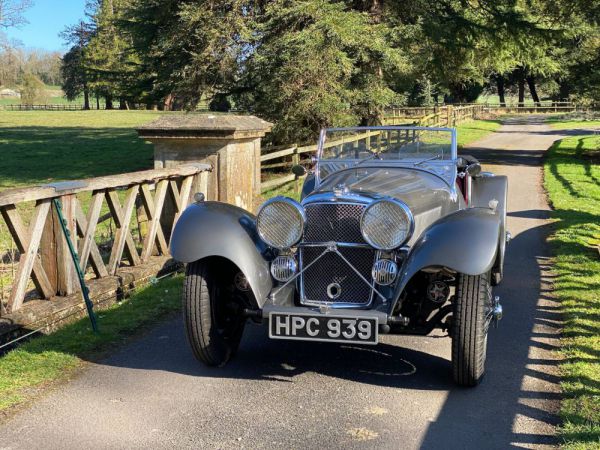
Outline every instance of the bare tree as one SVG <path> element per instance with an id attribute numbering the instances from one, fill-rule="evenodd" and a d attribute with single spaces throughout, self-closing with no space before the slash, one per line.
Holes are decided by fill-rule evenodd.
<path id="1" fill-rule="evenodd" d="M 23 15 L 24 11 L 32 5 L 32 0 L 0 0 L 0 29 L 18 26 L 27 23 Z"/>

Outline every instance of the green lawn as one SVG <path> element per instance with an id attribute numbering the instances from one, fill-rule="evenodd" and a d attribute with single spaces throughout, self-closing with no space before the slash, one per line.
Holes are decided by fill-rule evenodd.
<path id="1" fill-rule="evenodd" d="M 502 121 L 500 120 L 473 120 L 457 125 L 457 139 L 460 153 L 460 148 L 466 145 L 471 144 L 487 136 L 491 133 L 498 130 L 500 128 Z"/>
<path id="2" fill-rule="evenodd" d="M 93 334 L 88 318 L 82 319 L 61 329 L 50 335 L 33 339 L 0 358 L 0 412 L 31 399 L 48 384 L 66 380 L 87 361 L 94 360 L 132 335 L 146 328 L 161 318 L 180 309 L 182 282 L 181 275 L 172 278 L 161 280 L 155 285 L 142 288 L 130 298 L 98 313 L 100 334 Z"/>
<path id="3" fill-rule="evenodd" d="M 600 128 L 600 120 L 574 120 L 566 121 L 558 117 L 556 118 L 549 118 L 548 120 L 552 128 L 558 130 L 578 128 Z"/>
<path id="4" fill-rule="evenodd" d="M 563 421 L 560 433 L 565 442 L 565 447 L 571 449 L 600 448 L 600 254 L 597 247 L 600 243 L 600 136 L 579 136 L 565 139 L 557 143 L 549 150 L 545 166 L 545 186 L 554 209 L 552 215 L 556 221 L 556 231 L 550 240 L 557 258 L 554 269 L 558 277 L 555 281 L 555 293 L 562 305 L 565 323 L 561 351 L 565 359 L 561 367 L 563 398 L 561 410 Z M 574 123 L 568 123 L 564 126 L 556 124 L 560 128 L 572 128 Z"/>
<path id="5" fill-rule="evenodd" d="M 154 119 L 161 113 L 150 111 L 125 111 L 25 112 L 0 111 L 0 153 L 2 160 L 0 167 L 0 190 L 12 187 L 37 184 L 60 180 L 75 179 L 148 169 L 153 167 L 153 147 L 139 139 L 133 128 Z"/>
<path id="6" fill-rule="evenodd" d="M 79 105 L 83 105 L 84 101 L 82 95 L 72 101 L 65 98 L 61 86 L 46 85 L 46 99 L 43 101 L 35 102 L 42 104 L 60 104 Z M 21 99 L 17 97 L 6 97 L 0 97 L 0 106 L 2 105 L 21 104 Z M 96 99 L 91 97 L 89 101 L 95 105 Z M 100 100 L 101 106 L 104 104 L 104 100 Z M 20 88 L 16 86 L 15 90 L 19 91 Z M 6 87 L 0 85 L 0 89 Z"/>

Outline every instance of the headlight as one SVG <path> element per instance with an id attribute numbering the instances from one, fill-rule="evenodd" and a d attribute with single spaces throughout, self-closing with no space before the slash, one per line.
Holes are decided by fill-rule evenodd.
<path id="1" fill-rule="evenodd" d="M 389 251 L 399 247 L 408 240 L 412 232 L 414 224 L 412 214 L 407 206 L 400 201 L 388 199 L 382 199 L 374 202 L 366 208 L 361 217 L 361 231 L 364 238 L 369 244 L 379 250 Z"/>
<path id="2" fill-rule="evenodd" d="M 306 219 L 303 207 L 297 202 L 291 199 L 284 197 L 276 197 L 263 204 L 258 213 L 257 220 L 257 231 L 263 241 L 273 247 L 280 249 L 286 249 L 291 247 L 301 239 L 303 232 Z"/>
<path id="3" fill-rule="evenodd" d="M 294 257 L 290 256 L 278 256 L 271 264 L 271 268 L 270 270 L 272 275 L 277 281 L 282 282 L 286 282 L 296 274 L 297 270 L 297 265 Z"/>

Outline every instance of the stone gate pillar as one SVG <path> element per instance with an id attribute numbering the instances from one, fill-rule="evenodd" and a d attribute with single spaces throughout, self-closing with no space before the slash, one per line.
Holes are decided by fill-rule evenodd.
<path id="1" fill-rule="evenodd" d="M 208 199 L 230 203 L 248 210 L 254 210 L 254 197 L 260 193 L 260 160 L 261 138 L 271 130 L 272 124 L 254 116 L 197 114 L 167 114 L 154 121 L 137 129 L 139 137 L 154 143 L 154 168 L 166 168 L 193 162 L 210 163 L 214 168 L 205 194 Z"/>

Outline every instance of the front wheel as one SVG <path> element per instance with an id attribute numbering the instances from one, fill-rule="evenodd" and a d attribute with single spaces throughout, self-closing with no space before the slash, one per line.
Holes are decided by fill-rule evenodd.
<path id="1" fill-rule="evenodd" d="M 206 262 L 198 261 L 187 265 L 184 287 L 183 300 L 184 322 L 189 343 L 196 358 L 209 366 L 221 366 L 227 363 L 238 348 L 242 336 L 245 323 L 240 302 L 236 300 L 232 279 L 218 266 L 212 266 Z"/>
<path id="2" fill-rule="evenodd" d="M 487 348 L 487 335 L 492 316 L 492 295 L 490 283 L 490 272 L 477 276 L 459 275 L 452 324 L 452 364 L 454 381 L 459 385 L 471 387 L 479 384 L 484 374 Z"/>

